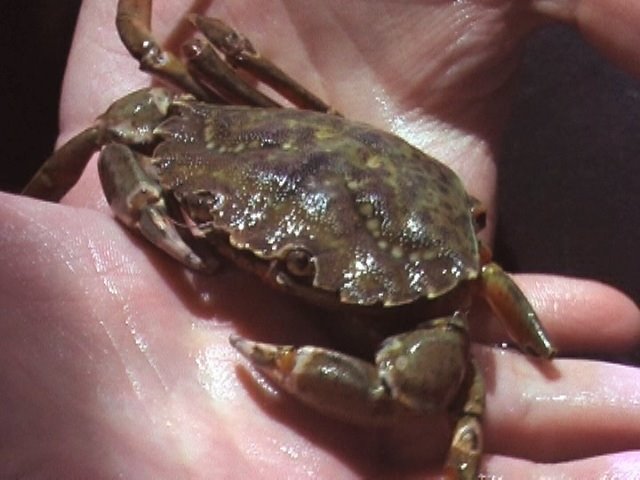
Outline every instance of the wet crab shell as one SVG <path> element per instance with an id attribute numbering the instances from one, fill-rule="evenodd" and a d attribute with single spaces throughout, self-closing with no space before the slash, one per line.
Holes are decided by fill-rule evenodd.
<path id="1" fill-rule="evenodd" d="M 153 154 L 156 176 L 164 188 L 183 204 L 188 197 L 199 196 L 198 212 L 193 212 L 193 202 L 185 210 L 204 230 L 228 233 L 230 245 L 266 260 L 280 259 L 293 249 L 310 253 L 315 271 L 313 287 L 339 294 L 340 301 L 349 304 L 393 306 L 412 302 L 422 297 L 433 298 L 448 292 L 463 280 L 476 278 L 479 268 L 478 246 L 471 213 L 472 203 L 459 178 L 447 167 L 394 136 L 336 116 L 284 109 L 254 109 L 243 107 L 223 107 L 194 102 L 177 102 L 174 114 L 155 130 L 161 140 Z"/>

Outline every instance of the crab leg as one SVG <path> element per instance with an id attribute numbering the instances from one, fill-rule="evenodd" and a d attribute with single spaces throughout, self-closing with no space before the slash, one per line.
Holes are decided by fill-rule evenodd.
<path id="1" fill-rule="evenodd" d="M 93 126 L 76 135 L 55 152 L 39 169 L 23 190 L 22 194 L 35 198 L 57 202 L 76 184 L 90 158 L 101 146 L 101 132 L 99 127 Z"/>
<path id="2" fill-rule="evenodd" d="M 227 61 L 231 66 L 243 69 L 274 89 L 300 108 L 325 112 L 336 113 L 331 107 L 294 80 L 273 63 L 259 54 L 249 40 L 235 31 L 219 19 L 210 18 L 198 15 L 192 15 L 190 19 L 212 44 L 225 55 Z"/>
<path id="3" fill-rule="evenodd" d="M 447 478 L 469 480 L 476 479 L 480 464 L 483 450 L 483 438 L 480 418 L 484 412 L 485 402 L 485 387 L 482 375 L 476 363 L 472 361 L 469 377 L 471 384 L 467 392 L 466 400 L 461 410 L 461 415 L 456 424 L 446 464 Z"/>
<path id="4" fill-rule="evenodd" d="M 132 145 L 143 145 L 151 143 L 154 139 L 153 129 L 166 115 L 169 106 L 174 98 L 163 88 L 150 88 L 133 92 L 117 100 L 98 118 L 93 126 L 79 133 L 58 149 L 47 159 L 22 192 L 25 195 L 44 200 L 59 201 L 73 186 L 78 180 L 92 155 L 108 142 L 116 140 Z"/>
<path id="5" fill-rule="evenodd" d="M 503 321 L 512 337 L 524 350 L 533 355 L 548 358 L 553 357 L 556 352 L 548 336 L 531 305 L 520 289 L 499 265 L 492 262 L 483 266 L 480 277 L 480 281 L 484 295 L 486 299 L 498 317 Z"/>
<path id="6" fill-rule="evenodd" d="M 188 65 L 197 80 L 202 79 L 204 83 L 203 88 L 214 89 L 215 93 L 226 99 L 226 103 L 242 103 L 259 107 L 282 107 L 277 103 L 244 80 L 223 60 L 219 56 L 210 44 L 199 39 L 195 39 L 183 45 L 183 51 L 187 59 Z"/>
<path id="7" fill-rule="evenodd" d="M 151 0 L 119 0 L 117 8 L 116 26 L 122 41 L 127 49 L 140 63 L 140 69 L 155 74 L 177 85 L 201 99 L 210 99 L 210 95 L 193 79 L 187 68 L 176 56 L 162 48 L 151 32 L 150 28 L 151 18 Z"/>

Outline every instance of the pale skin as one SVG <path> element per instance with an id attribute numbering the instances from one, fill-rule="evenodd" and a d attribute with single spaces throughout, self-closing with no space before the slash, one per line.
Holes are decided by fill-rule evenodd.
<path id="1" fill-rule="evenodd" d="M 438 475 L 450 432 L 442 419 L 428 419 L 388 430 L 363 429 L 327 419 L 262 383 L 265 389 L 255 388 L 250 371 L 236 368 L 244 362 L 228 343 L 230 333 L 278 343 L 326 343 L 321 315 L 268 290 L 249 275 L 231 271 L 213 278 L 185 274 L 184 269 L 115 222 L 100 190 L 94 160 L 77 186 L 57 205 L 4 194 L 1 201 L 0 352 L 0 477 L 51 476 L 105 478 L 345 478 L 409 476 L 422 479 Z M 577 25 L 596 46 L 632 72 L 640 73 L 640 55 L 634 50 L 640 25 L 640 5 L 630 1 L 534 2 L 488 0 L 473 2 L 304 2 L 258 2 L 195 2 L 207 14 L 221 17 L 250 37 L 263 53 L 350 118 L 361 119 L 397 133 L 452 166 L 462 176 L 470 191 L 489 207 L 489 233 L 492 227 L 496 145 L 505 119 L 518 47 L 531 27 L 552 16 Z M 487 381 L 483 473 L 510 478 L 595 478 L 640 471 L 640 372 L 637 368 L 579 358 L 627 353 L 640 345 L 640 313 L 632 301 L 616 290 L 596 282 L 544 275 L 521 274 L 514 277 L 534 305 L 561 354 L 551 367 L 490 345 L 508 340 L 498 324 L 478 311 L 471 320 L 477 342 L 473 350 Z M 71 52 L 61 106 L 61 142 L 85 127 L 117 97 L 150 83 L 119 42 L 113 25 L 115 2 L 85 1 Z M 154 32 L 164 41 L 180 16 L 194 8 L 181 2 L 159 1 L 154 5 Z M 181 32 L 174 32 L 172 46 L 184 38 Z"/>

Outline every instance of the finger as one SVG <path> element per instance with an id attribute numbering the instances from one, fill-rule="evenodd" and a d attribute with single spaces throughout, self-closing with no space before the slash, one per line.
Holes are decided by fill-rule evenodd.
<path id="1" fill-rule="evenodd" d="M 486 451 L 544 462 L 556 462 L 640 448 L 640 370 L 632 367 L 596 361 L 569 359 L 557 359 L 550 363 L 546 362 L 534 363 L 528 358 L 511 351 L 491 349 L 482 346 L 473 353 L 483 367 L 487 388 L 487 406 L 485 418 Z"/>
<path id="2" fill-rule="evenodd" d="M 619 353 L 629 352 L 640 345 L 640 311 L 633 301 L 621 292 L 607 285 L 594 281 L 547 275 L 520 274 L 513 277 L 530 301 L 561 355 L 580 353 L 586 354 Z M 479 325 L 474 325 L 474 335 L 485 343 L 492 344 L 509 341 L 502 324 L 493 319 L 488 322 L 479 321 Z"/>
<path id="3" fill-rule="evenodd" d="M 550 464 L 542 464 L 526 460 L 494 455 L 485 456 L 483 471 L 488 477 L 528 479 L 551 478 L 612 478 L 626 479 L 637 478 L 637 474 L 640 470 L 640 451 L 626 452 L 587 458 L 566 462 Z"/>
<path id="4" fill-rule="evenodd" d="M 585 37 L 617 64 L 636 75 L 640 75 L 640 51 L 636 48 L 640 41 L 640 3 L 627 0 L 538 0 L 533 3 L 534 9 L 554 19 L 574 24 L 579 28 Z"/>

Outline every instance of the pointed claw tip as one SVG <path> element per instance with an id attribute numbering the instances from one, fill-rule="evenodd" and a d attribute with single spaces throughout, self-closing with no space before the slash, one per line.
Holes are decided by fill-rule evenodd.
<path id="1" fill-rule="evenodd" d="M 250 341 L 239 335 L 235 334 L 231 334 L 229 337 L 229 341 L 232 346 L 240 353 L 246 358 L 250 358 L 252 354 L 255 343 Z"/>
<path id="2" fill-rule="evenodd" d="M 558 351 L 551 342 L 547 341 L 544 346 L 544 350 L 543 355 L 545 358 L 550 360 L 556 357 Z"/>
<path id="3" fill-rule="evenodd" d="M 229 338 L 230 344 L 255 367 L 267 375 L 273 378 L 279 378 L 291 371 L 295 366 L 297 359 L 297 354 L 296 350 L 293 346 L 283 345 L 275 345 L 248 340 L 238 335 L 232 334 Z"/>
<path id="4" fill-rule="evenodd" d="M 548 360 L 553 360 L 556 356 L 558 354 L 558 350 L 549 345 L 542 356 Z"/>
<path id="5" fill-rule="evenodd" d="M 537 356 L 548 360 L 552 360 L 557 354 L 557 350 L 550 344 L 545 344 L 537 348 L 534 346 L 528 348 L 529 353 L 535 356 Z"/>
<path id="6" fill-rule="evenodd" d="M 540 325 L 536 336 L 529 341 L 526 346 L 527 353 L 532 355 L 550 360 L 556 356 L 557 350 L 549 338 L 546 332 L 545 332 Z"/>

